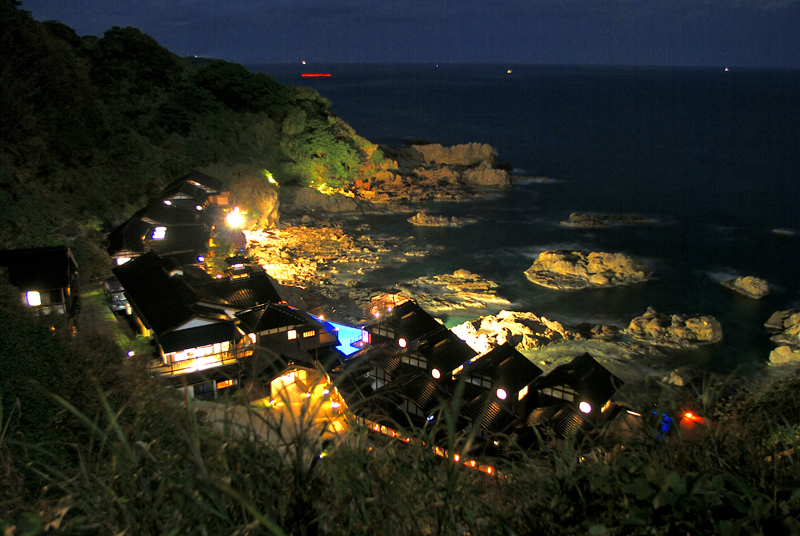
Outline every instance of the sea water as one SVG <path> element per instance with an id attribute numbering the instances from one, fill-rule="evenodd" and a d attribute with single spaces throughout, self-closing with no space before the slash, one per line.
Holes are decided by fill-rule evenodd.
<path id="1" fill-rule="evenodd" d="M 431 249 L 431 255 L 367 274 L 365 284 L 390 287 L 399 281 L 466 268 L 500 284 L 499 294 L 513 301 L 512 309 L 530 311 L 567 324 L 608 323 L 623 327 L 650 306 L 664 313 L 709 314 L 721 321 L 725 341 L 694 357 L 700 367 L 714 372 L 757 371 L 766 365 L 771 345 L 762 323 L 776 310 L 800 307 L 800 234 L 774 233 L 774 228 L 800 232 L 800 71 L 705 68 L 662 68 L 431 64 L 427 65 L 329 65 L 314 67 L 332 75 L 324 78 L 300 78 L 301 65 L 250 66 L 287 84 L 312 86 L 332 102 L 333 111 L 369 141 L 397 147 L 412 139 L 447 145 L 472 142 L 490 143 L 520 177 L 547 176 L 548 182 L 522 182 L 510 190 L 465 203 L 429 205 L 429 211 L 445 215 L 475 215 L 480 223 L 462 228 L 419 228 L 406 222 L 407 215 L 366 217 L 373 235 L 414 236 L 417 244 Z M 643 284 L 607 289 L 563 292 L 545 289 L 528 282 L 523 273 L 541 251 L 556 248 L 622 252 L 642 258 L 656 269 L 653 280 Z M 652 224 L 587 230 L 560 226 L 574 212 L 646 216 Z M 761 301 L 743 297 L 721 286 L 720 281 L 749 274 L 769 280 L 773 292 Z M 464 319 L 450 315 L 448 325 Z"/>

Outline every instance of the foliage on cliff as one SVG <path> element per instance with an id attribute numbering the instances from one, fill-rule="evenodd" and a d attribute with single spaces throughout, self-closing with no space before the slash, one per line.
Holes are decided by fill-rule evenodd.
<path id="1" fill-rule="evenodd" d="M 0 0 L 0 141 L 0 248 L 50 245 L 78 237 L 95 239 L 97 233 L 121 222 L 169 182 L 194 168 L 216 166 L 231 168 L 241 165 L 270 170 L 281 185 L 324 183 L 335 186 L 354 177 L 356 170 L 369 159 L 363 148 L 369 144 L 331 112 L 330 102 L 311 89 L 285 86 L 263 73 L 254 74 L 239 65 L 222 61 L 199 60 L 177 57 L 136 28 L 110 28 L 102 37 L 80 36 L 60 22 L 37 22 L 13 0 Z"/>

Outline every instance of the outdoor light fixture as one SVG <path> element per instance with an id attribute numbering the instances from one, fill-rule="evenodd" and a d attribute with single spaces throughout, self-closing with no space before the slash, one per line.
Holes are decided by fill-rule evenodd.
<path id="1" fill-rule="evenodd" d="M 585 401 L 581 401 L 583 402 L 580 402 L 579 407 L 580 411 L 587 414 L 591 412 L 592 410 L 592 405 Z"/>
<path id="2" fill-rule="evenodd" d="M 37 291 L 28 291 L 26 294 L 26 301 L 29 306 L 41 306 L 41 294 Z"/>
<path id="3" fill-rule="evenodd" d="M 136 353 L 132 350 L 131 350 L 127 352 L 127 356 L 129 357 L 133 357 L 135 354 Z"/>
<path id="4" fill-rule="evenodd" d="M 163 226 L 159 226 L 155 227 L 151 236 L 153 240 L 161 240 L 165 238 L 167 227 Z"/>
<path id="5" fill-rule="evenodd" d="M 197 261 L 202 263 L 203 261 L 204 263 L 205 259 L 203 256 L 198 256 L 197 259 Z"/>
<path id="6" fill-rule="evenodd" d="M 496 395 L 498 399 L 503 400 L 507 399 L 507 393 L 504 389 L 500 388 L 499 387 L 496 391 Z"/>
<path id="7" fill-rule="evenodd" d="M 435 379 L 439 379 L 441 376 L 441 374 L 439 370 L 435 368 L 431 370 L 431 376 Z"/>
<path id="8" fill-rule="evenodd" d="M 403 338 L 399 338 L 397 342 L 398 342 L 398 346 L 401 348 L 406 348 L 407 346 L 407 341 Z"/>
<path id="9" fill-rule="evenodd" d="M 434 420 L 434 415 L 431 415 L 427 417 L 427 421 L 429 421 L 429 422 Z"/>
<path id="10" fill-rule="evenodd" d="M 172 205 L 171 201 L 167 199 L 165 199 L 164 202 L 165 205 L 170 206 Z"/>
<path id="11" fill-rule="evenodd" d="M 244 224 L 244 220 L 243 213 L 240 213 L 238 205 L 226 218 L 226 222 L 232 227 L 239 228 Z"/>
<path id="12" fill-rule="evenodd" d="M 196 207 L 195 207 L 197 211 L 201 211 L 203 210 L 203 206 L 201 205 L 196 205 Z"/>

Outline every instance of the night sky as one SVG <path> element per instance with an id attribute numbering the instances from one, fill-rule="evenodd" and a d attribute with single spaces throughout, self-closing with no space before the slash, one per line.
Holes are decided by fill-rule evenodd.
<path id="1" fill-rule="evenodd" d="M 341 62 L 346 63 L 377 62 L 410 63 L 438 62 L 520 64 L 657 65 L 686 66 L 773 67 L 800 68 L 800 0 L 225 0 L 23 0 L 22 8 L 30 11 L 37 20 L 59 20 L 83 35 L 100 35 L 111 26 L 136 26 L 176 54 L 219 58 L 241 63 Z"/>

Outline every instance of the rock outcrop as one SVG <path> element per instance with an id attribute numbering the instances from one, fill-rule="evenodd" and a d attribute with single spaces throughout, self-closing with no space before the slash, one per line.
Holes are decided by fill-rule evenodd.
<path id="1" fill-rule="evenodd" d="M 549 250 L 541 253 L 529 269 L 525 271 L 526 277 L 532 282 L 548 288 L 562 290 L 571 290 L 589 288 L 602 288 L 643 282 L 648 280 L 653 271 L 651 267 L 639 259 L 619 253 L 594 252 L 559 250 Z"/>
<path id="2" fill-rule="evenodd" d="M 360 171 L 360 177 L 350 186 L 356 197 L 375 203 L 435 201 L 461 201 L 474 197 L 476 189 L 497 188 L 507 188 L 514 184 L 514 177 L 506 170 L 495 166 L 497 151 L 487 144 L 471 143 L 447 147 L 436 144 L 414 145 L 410 147 L 393 150 L 386 147 L 381 148 L 386 160 L 379 166 L 366 167 Z"/>
<path id="3" fill-rule="evenodd" d="M 764 325 L 767 330 L 771 335 L 770 340 L 779 346 L 771 352 L 769 358 L 771 363 L 775 365 L 782 365 L 796 362 L 800 362 L 800 310 L 794 309 L 778 311 L 774 312 Z"/>
<path id="4" fill-rule="evenodd" d="M 497 295 L 496 290 L 498 286 L 496 282 L 482 278 L 480 275 L 461 269 L 449 274 L 438 275 L 427 277 L 421 277 L 411 281 L 398 284 L 405 295 L 414 298 L 423 309 L 434 312 L 461 310 L 473 308 L 484 308 L 489 304 L 499 307 L 511 305 L 510 301 Z"/>
<path id="5" fill-rule="evenodd" d="M 714 317 L 705 315 L 662 314 L 649 307 L 646 313 L 631 320 L 625 332 L 635 339 L 649 343 L 680 348 L 700 344 L 713 343 L 721 341 L 723 336 L 721 325 Z"/>
<path id="6" fill-rule="evenodd" d="M 720 282 L 722 285 L 750 298 L 759 299 L 769 294 L 770 288 L 767 281 L 753 276 L 746 276 Z"/>
<path id="7" fill-rule="evenodd" d="M 460 227 L 478 222 L 477 218 L 473 217 L 452 217 L 431 215 L 424 212 L 420 212 L 408 219 L 409 222 L 416 226 L 449 227 Z"/>
<path id="8" fill-rule="evenodd" d="M 557 341 L 572 340 L 582 338 L 579 334 L 571 332 L 558 322 L 549 320 L 531 313 L 510 311 L 504 310 L 497 314 L 483 317 L 475 321 L 464 323 L 456 326 L 451 329 L 458 337 L 464 340 L 477 352 L 484 353 L 497 346 L 507 342 L 514 346 L 520 351 L 536 349 Z"/>
<path id="9" fill-rule="evenodd" d="M 345 213 L 362 212 L 363 208 L 357 200 L 340 194 L 326 195 L 313 188 L 299 188 L 282 188 L 281 193 L 281 202 L 282 210 L 287 213 L 305 214 L 314 213 Z"/>
<path id="10" fill-rule="evenodd" d="M 599 228 L 606 227 L 610 224 L 616 224 L 620 225 L 625 224 L 645 224 L 650 223 L 649 219 L 641 216 L 625 215 L 597 215 L 576 213 L 572 213 L 568 220 L 560 222 L 561 226 L 583 228 Z"/>

